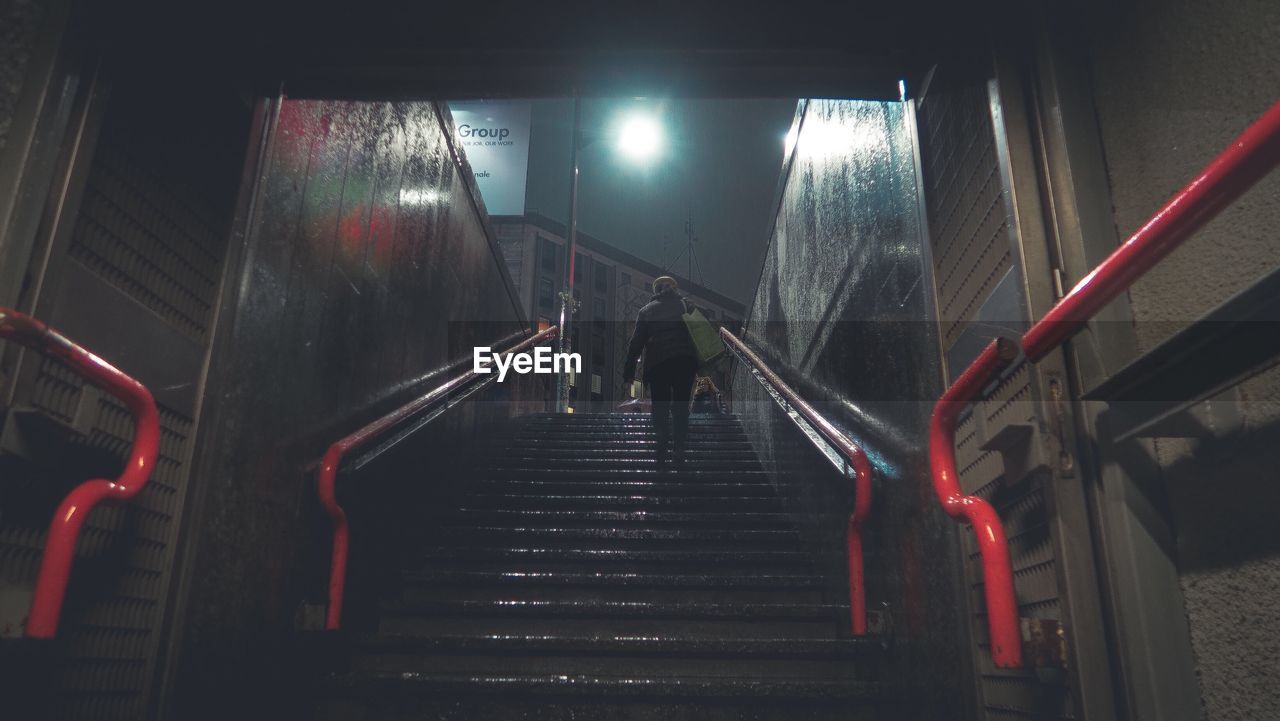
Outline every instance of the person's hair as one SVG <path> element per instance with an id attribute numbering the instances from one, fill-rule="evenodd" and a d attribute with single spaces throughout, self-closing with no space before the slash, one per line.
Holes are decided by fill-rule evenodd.
<path id="1" fill-rule="evenodd" d="M 672 276 L 661 276 L 654 280 L 652 285 L 654 293 L 658 293 L 668 288 L 675 290 L 679 288 L 677 282 Z"/>

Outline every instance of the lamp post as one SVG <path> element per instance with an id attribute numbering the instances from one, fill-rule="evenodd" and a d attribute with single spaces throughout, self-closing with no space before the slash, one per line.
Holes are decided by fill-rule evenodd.
<path id="1" fill-rule="evenodd" d="M 577 303 L 573 296 L 576 248 L 577 200 L 579 170 L 578 159 L 580 139 L 581 99 L 575 91 L 570 161 L 571 176 L 569 203 L 569 220 L 566 231 L 565 289 L 561 293 L 561 302 L 559 318 L 558 352 L 563 354 L 572 352 L 572 342 L 570 329 L 571 319 L 577 308 Z M 562 413 L 567 412 L 570 388 L 566 370 L 556 375 L 556 412 Z"/>
<path id="2" fill-rule="evenodd" d="M 565 288 L 560 295 L 561 301 L 558 325 L 560 330 L 557 341 L 558 353 L 571 353 L 573 348 L 572 335 L 573 315 L 577 311 L 579 303 L 574 297 L 576 249 L 576 234 L 578 206 L 579 155 L 583 148 L 581 125 L 581 99 L 575 90 L 570 161 L 569 219 L 566 230 L 566 257 L 563 266 L 565 274 Z M 632 117 L 621 129 L 619 136 L 619 149 L 634 160 L 654 155 L 661 143 L 661 134 L 656 123 L 650 118 Z M 556 412 L 564 413 L 568 411 L 570 387 L 566 370 L 556 375 Z"/>

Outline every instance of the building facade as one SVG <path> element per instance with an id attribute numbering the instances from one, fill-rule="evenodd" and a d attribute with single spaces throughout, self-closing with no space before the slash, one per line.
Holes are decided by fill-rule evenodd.
<path id="1" fill-rule="evenodd" d="M 572 349 L 582 355 L 582 374 L 571 374 L 570 406 L 579 411 L 604 411 L 641 392 L 637 385 L 624 388 L 622 374 L 626 349 L 638 311 L 651 299 L 652 280 L 666 274 L 677 278 L 681 293 L 711 321 L 737 331 L 745 312 L 742 304 L 579 231 L 574 269 L 574 295 L 579 307 L 570 330 Z M 493 216 L 491 221 L 520 298 L 532 322 L 543 327 L 554 323 L 559 314 L 560 294 L 565 286 L 565 230 L 562 224 L 533 212 L 520 216 Z"/>

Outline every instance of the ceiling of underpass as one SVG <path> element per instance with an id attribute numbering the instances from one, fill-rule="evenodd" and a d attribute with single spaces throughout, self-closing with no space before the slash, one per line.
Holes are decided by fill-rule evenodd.
<path id="1" fill-rule="evenodd" d="M 176 71 L 231 75 L 237 84 L 264 91 L 284 87 L 291 96 L 364 97 L 420 97 L 551 96 L 572 94 L 746 97 L 795 96 L 897 98 L 899 79 L 916 80 L 939 58 L 972 48 L 1011 16 L 994 3 L 838 2 L 744 0 L 734 3 L 684 2 L 610 3 L 492 0 L 439 3 L 375 0 L 335 5 L 297 2 L 209 2 L 198 5 L 136 0 L 122 4 L 95 6 L 94 35 L 105 39 L 120 62 L 165 63 Z"/>

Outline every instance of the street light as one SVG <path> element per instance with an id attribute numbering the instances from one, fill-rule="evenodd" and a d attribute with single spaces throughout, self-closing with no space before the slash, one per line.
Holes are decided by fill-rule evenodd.
<path id="1" fill-rule="evenodd" d="M 654 157 L 660 150 L 662 143 L 662 135 L 661 128 L 655 119 L 649 116 L 641 115 L 634 115 L 629 117 L 622 123 L 619 134 L 617 146 L 619 151 L 633 160 L 644 160 Z"/>
<path id="2" fill-rule="evenodd" d="M 571 179 L 569 205 L 569 222 L 567 227 L 565 272 L 566 288 L 560 295 L 561 303 L 559 316 L 558 353 L 568 353 L 572 351 L 572 341 L 569 325 L 578 304 L 573 296 L 576 247 L 577 203 L 579 170 L 578 157 L 583 147 L 581 125 L 581 97 L 574 92 L 573 130 L 570 161 Z M 644 160 L 657 156 L 662 147 L 663 139 L 660 125 L 654 117 L 637 113 L 626 117 L 620 125 L 617 137 L 617 148 L 624 155 L 634 160 Z M 556 378 L 556 412 L 567 413 L 569 398 L 569 386 L 566 372 L 559 372 Z"/>

